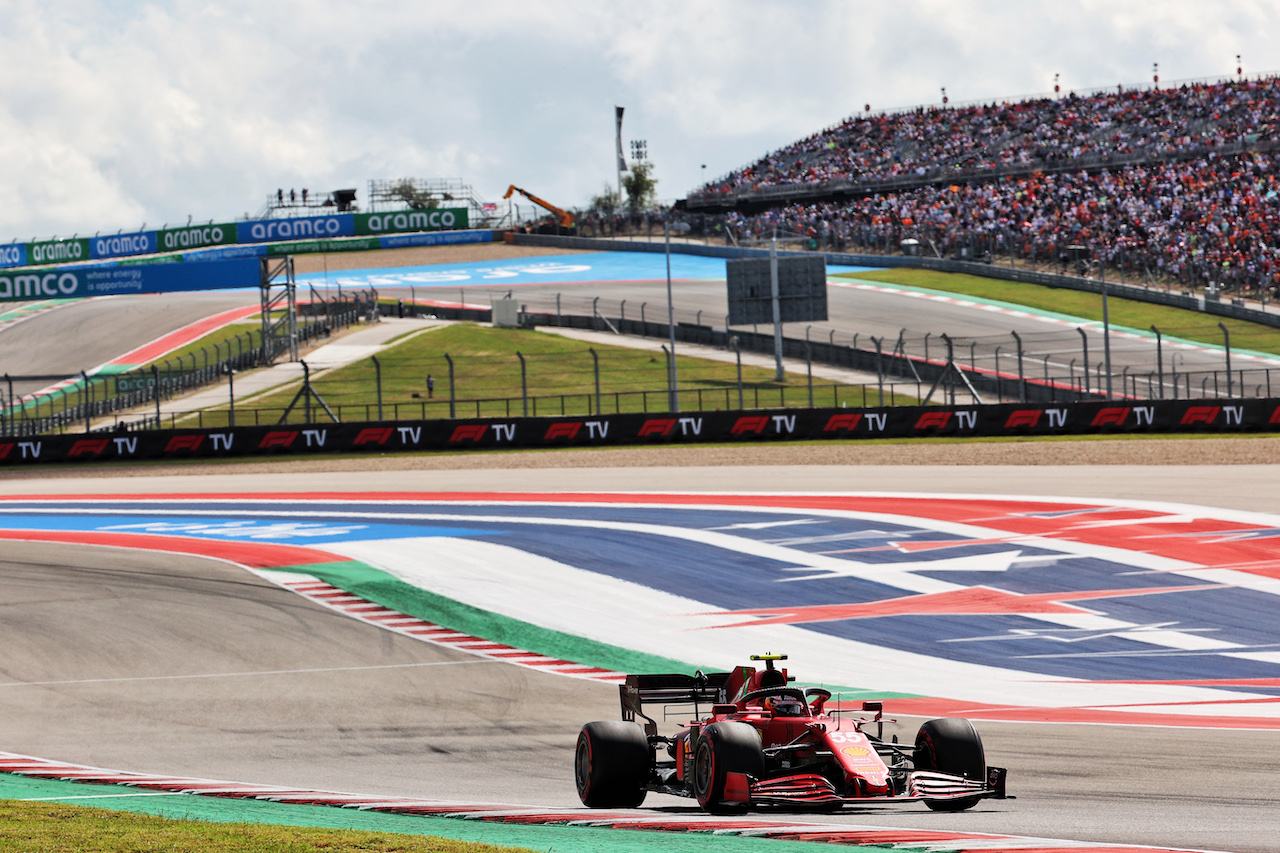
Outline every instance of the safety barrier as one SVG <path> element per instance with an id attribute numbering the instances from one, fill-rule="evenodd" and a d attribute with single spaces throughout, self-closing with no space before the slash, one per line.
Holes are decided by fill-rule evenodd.
<path id="1" fill-rule="evenodd" d="M 239 427 L 198 430 L 151 430 L 118 434 L 51 435 L 0 441 L 0 465 L 27 465 L 53 462 L 203 459 L 227 457 L 348 453 L 658 445 L 932 437 L 1056 436 L 1151 433 L 1235 433 L 1280 431 L 1280 398 L 1225 402 L 1212 400 L 1155 401 L 1140 405 L 1092 402 L 1045 405 L 1016 404 L 880 408 L 681 412 L 564 418 L 477 419 L 328 424 L 305 426 Z"/>

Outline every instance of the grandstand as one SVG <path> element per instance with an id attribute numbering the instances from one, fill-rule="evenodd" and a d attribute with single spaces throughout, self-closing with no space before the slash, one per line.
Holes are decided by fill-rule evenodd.
<path id="1" fill-rule="evenodd" d="M 855 116 L 772 153 L 691 193 L 684 205 L 689 213 L 720 214 L 735 239 L 752 239 L 777 229 L 806 235 L 814 248 L 856 252 L 915 252 L 977 259 L 999 254 L 1026 263 L 1066 264 L 1069 246 L 1084 246 L 1094 258 L 1138 278 L 1196 286 L 1223 286 L 1241 293 L 1274 293 L 1280 283 L 1280 186 L 1276 174 L 1280 161 L 1280 77 L 1188 82 L 1164 88 L 1123 87 L 1092 93 Z"/>

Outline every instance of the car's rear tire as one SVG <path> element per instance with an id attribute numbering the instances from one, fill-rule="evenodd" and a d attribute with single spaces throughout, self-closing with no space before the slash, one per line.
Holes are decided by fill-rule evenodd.
<path id="1" fill-rule="evenodd" d="M 580 799 L 588 808 L 635 808 L 642 804 L 647 792 L 645 785 L 650 774 L 651 752 L 643 727 L 635 723 L 623 721 L 598 721 L 586 724 L 579 734 L 575 754 L 575 782 Z"/>
<path id="2" fill-rule="evenodd" d="M 962 718 L 943 718 L 926 721 L 917 734 L 913 756 L 915 769 L 932 770 L 981 782 L 986 780 L 985 754 L 980 736 L 970 721 Z M 926 806 L 932 810 L 949 812 L 962 811 L 972 807 L 982 798 L 976 797 L 959 799 L 925 800 Z"/>
<path id="3" fill-rule="evenodd" d="M 738 803 L 723 802 L 728 772 L 741 773 L 760 779 L 764 773 L 764 758 L 760 736 L 752 726 L 735 721 L 723 721 L 706 726 L 700 733 L 695 749 L 693 779 L 693 791 L 701 807 L 708 812 L 718 814 L 746 811 L 750 804 Z"/>

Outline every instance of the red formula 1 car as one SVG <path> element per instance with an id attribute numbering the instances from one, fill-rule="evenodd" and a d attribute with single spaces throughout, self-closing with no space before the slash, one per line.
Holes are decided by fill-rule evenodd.
<path id="1" fill-rule="evenodd" d="M 752 655 L 751 660 L 765 662 L 763 671 L 745 665 L 727 673 L 629 675 L 620 689 L 623 720 L 588 722 L 580 732 L 575 753 L 575 779 L 581 801 L 590 808 L 632 808 L 640 806 L 649 791 L 696 798 L 701 808 L 714 813 L 741 811 L 764 805 L 816 808 L 918 801 L 937 811 L 961 811 L 986 798 L 1005 799 L 1006 769 L 987 766 L 981 738 L 968 720 L 953 717 L 923 723 L 912 745 L 899 744 L 897 736 L 884 740 L 881 702 L 864 702 L 860 711 L 826 710 L 831 693 L 815 686 L 803 691 L 790 685 L 794 678 L 773 665 L 786 655 Z M 663 704 L 663 718 L 671 716 L 673 706 L 692 706 L 693 719 L 672 737 L 659 735 L 656 721 L 644 712 L 647 705 Z"/>

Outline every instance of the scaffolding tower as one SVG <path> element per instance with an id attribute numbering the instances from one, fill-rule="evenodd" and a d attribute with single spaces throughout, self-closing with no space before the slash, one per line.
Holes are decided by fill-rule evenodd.
<path id="1" fill-rule="evenodd" d="M 499 205 L 487 202 L 476 194 L 472 186 L 459 179 L 400 178 L 396 179 L 370 179 L 368 193 L 368 211 L 373 212 L 384 212 L 408 209 L 423 209 L 457 207 L 467 207 L 470 228 L 491 228 L 499 226 L 506 217 L 506 211 L 499 211 Z"/>
<path id="2" fill-rule="evenodd" d="M 260 304 L 261 308 L 263 361 L 268 364 L 272 363 L 279 354 L 288 353 L 288 361 L 298 361 L 298 338 L 296 285 L 292 255 L 279 258 L 260 258 Z M 283 305 L 283 314 L 277 318 L 272 315 L 281 311 Z"/>

